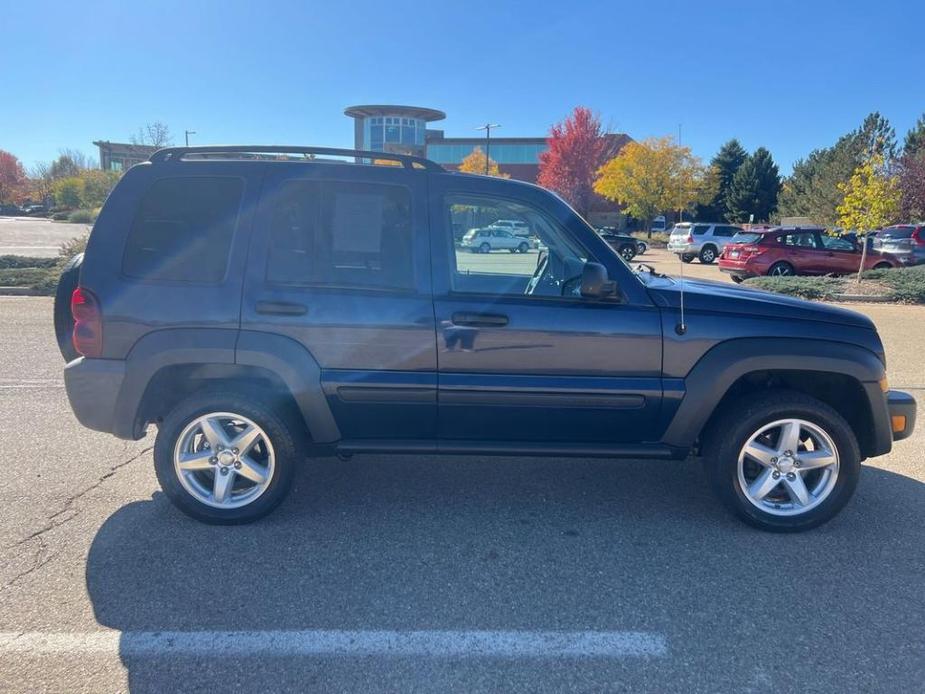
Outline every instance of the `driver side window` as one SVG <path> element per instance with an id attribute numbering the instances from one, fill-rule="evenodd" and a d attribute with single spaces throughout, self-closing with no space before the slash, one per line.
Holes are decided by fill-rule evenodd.
<path id="1" fill-rule="evenodd" d="M 452 195 L 445 198 L 444 207 L 449 233 L 451 291 L 458 293 L 543 296 L 547 297 L 578 296 L 578 281 L 589 254 L 559 224 L 534 207 L 515 201 L 479 196 Z M 493 225 L 500 220 L 522 222 L 529 235 L 516 236 Z"/>

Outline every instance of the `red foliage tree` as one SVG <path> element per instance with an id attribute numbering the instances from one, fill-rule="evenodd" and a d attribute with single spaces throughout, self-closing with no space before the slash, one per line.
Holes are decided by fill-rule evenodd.
<path id="1" fill-rule="evenodd" d="M 916 153 L 905 155 L 900 162 L 900 174 L 901 208 L 904 221 L 914 222 L 925 219 L 925 150 Z"/>
<path id="2" fill-rule="evenodd" d="M 540 154 L 540 167 L 537 181 L 540 185 L 555 191 L 582 215 L 587 217 L 593 201 L 598 198 L 592 187 L 598 170 L 614 153 L 612 144 L 602 131 L 600 120 L 589 108 L 579 106 L 563 121 L 552 126 L 547 142 L 549 149 Z"/>
<path id="3" fill-rule="evenodd" d="M 26 177 L 21 163 L 14 155 L 4 150 L 0 150 L 0 202 L 8 202 L 13 199 L 14 195 L 26 182 Z"/>

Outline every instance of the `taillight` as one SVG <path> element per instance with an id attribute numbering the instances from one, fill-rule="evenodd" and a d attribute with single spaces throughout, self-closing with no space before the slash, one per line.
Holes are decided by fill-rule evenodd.
<path id="1" fill-rule="evenodd" d="M 72 337 L 72 342 L 75 349 L 81 355 L 92 358 L 102 356 L 102 316 L 98 300 L 92 292 L 79 286 L 73 293 L 71 299 L 71 312 L 75 322 Z"/>
<path id="2" fill-rule="evenodd" d="M 688 234 L 686 241 L 687 244 L 691 244 L 693 243 L 693 239 L 692 234 Z"/>

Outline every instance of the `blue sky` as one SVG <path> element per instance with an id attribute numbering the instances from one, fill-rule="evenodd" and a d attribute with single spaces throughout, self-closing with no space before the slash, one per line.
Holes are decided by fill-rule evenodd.
<path id="1" fill-rule="evenodd" d="M 909 1 L 694 2 L 527 2 L 355 1 L 293 2 L 90 0 L 82 3 L 0 0 L 0 148 L 14 152 L 27 165 L 54 158 L 61 147 L 77 148 L 96 156 L 93 139 L 125 140 L 147 121 L 164 120 L 180 144 L 184 129 L 197 130 L 193 142 L 352 145 L 352 123 L 342 113 L 345 106 L 361 103 L 413 104 L 441 109 L 449 115 L 440 125 L 449 136 L 470 136 L 486 119 L 503 125 L 498 136 L 538 136 L 577 105 L 591 106 L 611 128 L 636 138 L 677 133 L 705 160 L 727 139 L 737 136 L 749 150 L 766 145 L 786 173 L 794 160 L 856 127 L 868 112 L 878 110 L 891 120 L 900 139 L 925 109 L 925 3 Z"/>

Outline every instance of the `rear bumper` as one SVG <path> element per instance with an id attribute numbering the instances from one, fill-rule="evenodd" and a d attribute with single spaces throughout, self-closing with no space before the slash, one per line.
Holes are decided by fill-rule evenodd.
<path id="1" fill-rule="evenodd" d="M 134 422 L 134 413 L 120 412 L 117 403 L 125 378 L 125 362 L 120 360 L 98 359 L 89 359 L 81 357 L 66 365 L 64 372 L 65 387 L 71 408 L 79 422 L 84 426 L 94 430 L 113 434 L 119 438 L 135 439 Z"/>
<path id="2" fill-rule="evenodd" d="M 907 393 L 902 391 L 890 390 L 887 394 L 887 403 L 890 417 L 893 442 L 908 438 L 913 432 L 916 420 L 916 413 L 917 407 L 915 399 Z"/>
<path id="3" fill-rule="evenodd" d="M 721 259 L 719 263 L 719 268 L 722 272 L 745 279 L 760 276 L 757 272 L 747 268 L 744 264 L 739 264 L 726 261 Z"/>
<path id="4" fill-rule="evenodd" d="M 688 254 L 695 255 L 699 253 L 699 249 L 696 245 L 683 243 L 679 244 L 674 244 L 669 241 L 667 248 L 670 252 L 687 255 Z"/>

